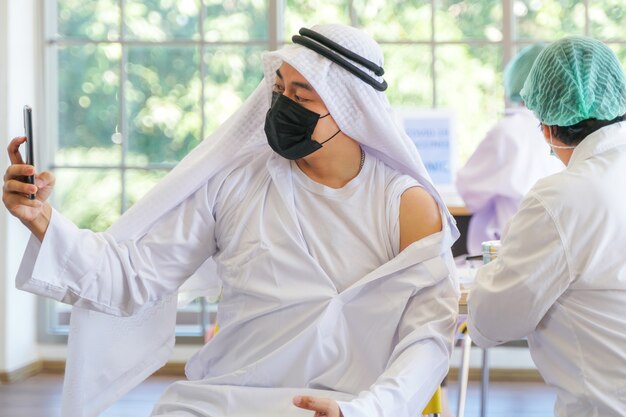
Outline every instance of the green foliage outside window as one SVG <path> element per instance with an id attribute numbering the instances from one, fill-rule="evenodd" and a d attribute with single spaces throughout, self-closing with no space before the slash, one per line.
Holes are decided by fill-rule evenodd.
<path id="1" fill-rule="evenodd" d="M 59 0 L 57 6 L 58 41 L 55 45 L 58 80 L 56 87 L 58 131 L 49 133 L 57 141 L 53 161 L 58 179 L 55 195 L 57 206 L 80 226 L 103 231 L 125 209 L 147 192 L 168 170 L 239 107 L 262 78 L 261 52 L 269 48 L 269 6 L 265 0 L 124 0 L 124 28 L 118 0 Z M 430 0 L 335 0 L 320 2 L 285 0 L 283 40 L 287 42 L 301 26 L 335 22 L 358 25 L 379 41 L 383 50 L 390 103 L 397 108 L 449 108 L 456 113 L 459 165 L 463 163 L 504 109 L 502 78 L 503 1 L 437 0 L 433 11 Z M 511 0 L 518 48 L 536 39 L 553 40 L 565 35 L 585 33 L 585 3 L 578 0 Z M 605 39 L 626 39 L 626 13 L 622 0 L 587 1 L 591 35 Z M 624 48 L 614 46 L 623 63 L 626 59 Z"/>

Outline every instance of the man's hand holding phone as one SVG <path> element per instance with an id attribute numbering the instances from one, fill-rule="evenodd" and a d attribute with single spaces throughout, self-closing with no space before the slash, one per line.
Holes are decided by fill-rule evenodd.
<path id="1" fill-rule="evenodd" d="M 55 179 L 52 173 L 44 172 L 37 174 L 34 166 L 24 162 L 19 150 L 20 146 L 28 141 L 26 137 L 17 137 L 12 140 L 7 148 L 11 164 L 7 169 L 4 176 L 3 195 L 3 202 L 11 214 L 24 223 L 39 240 L 43 240 L 49 223 L 52 210 L 50 206 L 46 201 L 51 193 L 54 185 Z M 32 161 L 32 148 L 26 153 L 31 155 L 27 157 Z M 31 178 L 33 183 L 28 182 Z"/>

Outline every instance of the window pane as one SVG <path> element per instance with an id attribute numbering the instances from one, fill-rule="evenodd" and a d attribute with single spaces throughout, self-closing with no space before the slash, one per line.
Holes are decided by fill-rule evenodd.
<path id="1" fill-rule="evenodd" d="M 205 336 L 205 332 L 210 329 L 215 325 L 217 308 L 217 304 L 208 303 L 204 297 L 199 297 L 183 307 L 178 309 L 176 324 L 176 334 L 188 336 Z"/>
<path id="2" fill-rule="evenodd" d="M 120 11 L 118 6 L 119 0 L 100 0 L 96 1 L 74 0 L 58 0 L 58 32 L 61 36 L 70 37 L 85 38 L 97 40 L 115 40 L 119 37 Z"/>
<path id="3" fill-rule="evenodd" d="M 128 208 L 136 202 L 142 197 L 169 172 L 166 170 L 136 170 L 132 169 L 127 171 L 126 176 L 126 189 Z"/>
<path id="4" fill-rule="evenodd" d="M 56 180 L 54 195 L 55 207 L 79 227 L 100 231 L 104 230 L 108 227 L 119 217 L 121 210 L 120 200 L 121 190 L 121 173 L 116 170 L 88 169 L 57 169 L 55 172 Z"/>
<path id="5" fill-rule="evenodd" d="M 358 25 L 362 27 L 375 38 L 379 40 L 431 40 L 431 0 L 395 0 L 391 1 L 379 0 L 372 1 L 364 0 L 354 0 L 353 4 L 357 17 Z"/>
<path id="6" fill-rule="evenodd" d="M 119 86 L 119 64 L 121 49 L 119 45 L 101 45 L 88 44 L 83 46 L 71 47 L 59 47 L 58 52 L 58 118 L 59 123 L 58 142 L 59 154 L 55 155 L 55 164 L 71 163 L 82 165 L 119 165 L 121 158 L 120 146 L 116 143 L 118 135 L 114 135 L 119 129 L 119 105 L 117 97 Z M 79 153 L 74 152 L 74 148 L 80 148 Z"/>
<path id="7" fill-rule="evenodd" d="M 207 78 L 205 82 L 205 115 L 206 119 L 205 136 L 214 131 L 229 116 L 239 108 L 245 100 L 256 88 L 263 77 L 261 54 L 265 49 L 261 47 L 215 47 L 206 49 L 204 58 L 207 65 Z"/>
<path id="8" fill-rule="evenodd" d="M 436 77 L 438 100 L 437 107 L 453 110 L 456 118 L 456 132 L 455 137 L 458 153 L 458 163 L 463 164 L 484 136 L 487 131 L 501 116 L 504 110 L 502 70 L 500 64 L 502 59 L 500 46 L 488 46 L 450 45 L 436 48 Z"/>
<path id="9" fill-rule="evenodd" d="M 52 299 L 44 299 L 46 315 L 46 329 L 48 334 L 66 334 L 69 330 L 69 326 L 72 306 Z"/>
<path id="10" fill-rule="evenodd" d="M 500 0 L 469 1 L 470 0 L 439 0 L 437 4 L 435 26 L 435 40 L 453 40 L 472 39 L 492 41 L 502 41 L 502 4 Z"/>
<path id="11" fill-rule="evenodd" d="M 180 0 L 176 1 L 148 0 L 125 0 L 125 15 L 128 38 L 152 41 L 162 41 L 168 39 L 199 39 L 198 17 L 200 4 L 198 0 Z"/>
<path id="12" fill-rule="evenodd" d="M 623 0 L 613 0 L 593 1 L 589 1 L 589 12 L 591 35 L 603 39 L 615 39 L 626 40 L 626 5 Z"/>
<path id="13" fill-rule="evenodd" d="M 387 95 L 392 106 L 407 108 L 431 108 L 433 104 L 431 68 L 432 56 L 430 46 L 420 45 L 382 45 L 385 61 L 385 72 L 384 77 L 388 84 Z"/>
<path id="14" fill-rule="evenodd" d="M 191 150 L 199 141 L 201 125 L 200 103 L 201 87 L 199 72 L 199 55 L 197 47 L 129 47 L 127 68 L 128 80 L 126 91 L 130 157 L 139 164 L 152 163 L 177 162 Z"/>
<path id="15" fill-rule="evenodd" d="M 204 27 L 205 35 L 205 39 L 210 42 L 223 41 L 241 41 L 264 40 L 268 39 L 268 2 L 261 0 L 231 0 L 227 1 L 217 0 L 205 0 L 206 9 Z"/>
<path id="16" fill-rule="evenodd" d="M 515 23 L 516 37 L 522 39 L 529 39 L 554 40 L 569 35 L 583 35 L 585 23 L 585 8 L 584 3 L 577 0 L 545 0 L 541 1 L 531 0 L 514 0 L 513 11 L 515 18 Z"/>
<path id="17" fill-rule="evenodd" d="M 626 45 L 620 44 L 612 44 L 614 45 L 609 44 L 608 46 L 614 51 L 622 65 L 626 70 Z"/>
<path id="18" fill-rule="evenodd" d="M 331 0 L 320 2 L 314 2 L 306 0 L 287 0 L 286 3 L 284 19 L 284 32 L 285 40 L 291 43 L 291 37 L 297 34 L 300 28 L 305 27 L 309 28 L 316 24 L 324 24 L 337 23 L 350 24 L 349 1 L 345 0 Z"/>

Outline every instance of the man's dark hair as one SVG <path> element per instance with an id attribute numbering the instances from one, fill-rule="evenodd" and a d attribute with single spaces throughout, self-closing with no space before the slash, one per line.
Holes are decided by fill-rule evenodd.
<path id="1" fill-rule="evenodd" d="M 552 135 L 563 143 L 569 146 L 574 146 L 579 144 L 584 138 L 603 127 L 623 121 L 626 115 L 622 115 L 610 120 L 587 119 L 570 126 L 552 126 Z"/>

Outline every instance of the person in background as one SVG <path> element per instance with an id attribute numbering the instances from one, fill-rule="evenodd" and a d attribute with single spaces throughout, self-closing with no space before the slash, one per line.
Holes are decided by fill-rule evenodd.
<path id="1" fill-rule="evenodd" d="M 22 182 L 23 176 L 34 174 L 34 167 L 22 163 L 18 149 L 24 138 L 15 139 L 8 148 L 12 163 L 6 173 L 3 202 L 33 232 L 16 280 L 19 288 L 74 305 L 63 401 L 63 417 L 93 417 L 164 363 L 172 349 L 176 311 L 176 294 L 196 277 L 201 285 L 223 290 L 218 310 L 219 333 L 186 363 L 187 380 L 171 384 L 154 408 L 152 416 L 248 416 L 412 417 L 420 413 L 447 372 L 458 308 L 458 289 L 450 247 L 458 235 L 454 222 L 435 189 L 412 142 L 396 123 L 386 95 L 381 48 L 361 30 L 341 25 L 320 25 L 292 37 L 294 44 L 263 55 L 264 79 L 242 108 L 191 153 L 175 169 L 103 234 L 79 229 L 45 202 L 55 181 L 50 173 L 38 175 L 36 187 Z M 208 261 L 217 264 L 217 277 L 201 272 Z"/>
<path id="2" fill-rule="evenodd" d="M 501 240 L 501 249 L 497 259 L 479 269 L 468 303 L 468 328 L 473 341 L 480 346 L 487 347 L 527 337 L 532 357 L 546 383 L 558 389 L 554 415 L 559 417 L 626 416 L 626 258 L 623 253 L 626 246 L 626 129 L 626 79 L 623 68 L 612 50 L 600 41 L 584 37 L 568 37 L 551 44 L 538 57 L 520 93 L 526 104 L 539 118 L 544 138 L 566 168 L 561 172 L 538 181 L 524 199 L 518 212 L 512 219 Z"/>
<path id="3" fill-rule="evenodd" d="M 539 121 L 535 117 L 524 105 L 520 92 L 536 58 L 545 46 L 540 43 L 525 48 L 506 66 L 504 74 L 505 91 L 508 101 L 516 106 L 507 110 L 505 116 L 490 130 L 463 167 L 458 172 L 456 182 L 457 189 L 467 208 L 472 213 L 467 234 L 467 248 L 470 255 L 481 254 L 481 242 L 500 239 L 504 227 L 517 210 L 522 199 L 538 179 L 557 172 L 563 168 L 563 164 L 555 158 L 549 155 L 549 150 L 538 128 Z"/>

